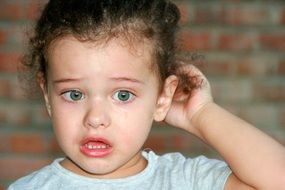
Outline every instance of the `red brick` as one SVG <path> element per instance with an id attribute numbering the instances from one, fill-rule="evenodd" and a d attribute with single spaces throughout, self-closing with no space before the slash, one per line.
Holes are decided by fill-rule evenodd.
<path id="1" fill-rule="evenodd" d="M 281 125 L 285 131 L 285 108 L 282 110 L 281 110 L 279 118 L 280 118 L 280 121 Z M 284 144 L 285 142 L 285 137 L 284 139 Z"/>
<path id="2" fill-rule="evenodd" d="M 240 116 L 241 114 L 241 107 L 231 103 L 227 104 L 228 103 L 223 103 L 222 107 L 231 113 L 237 116 Z"/>
<path id="3" fill-rule="evenodd" d="M 196 9 L 196 12 L 194 22 L 199 24 L 216 23 L 223 22 L 222 12 L 221 11 L 221 7 L 211 7 L 205 6 L 207 7 L 202 6 L 198 6 Z"/>
<path id="4" fill-rule="evenodd" d="M 281 75 L 285 75 L 285 60 L 283 60 L 279 62 L 278 69 L 277 73 Z"/>
<path id="5" fill-rule="evenodd" d="M 183 152 L 187 152 L 191 151 L 196 152 L 205 152 L 209 151 L 207 146 L 200 140 L 196 137 L 192 135 L 185 133 L 187 134 L 179 134 L 171 135 L 171 137 L 169 138 L 171 150 L 174 151 Z"/>
<path id="6" fill-rule="evenodd" d="M 19 114 L 18 113 L 16 118 L 15 116 L 15 118 L 11 120 L 12 119 L 8 119 L 12 122 L 11 123 L 19 125 L 28 125 L 32 123 L 32 117 L 31 113 L 26 112 L 28 113 Z"/>
<path id="7" fill-rule="evenodd" d="M 32 107 L 26 107 L 15 104 L 8 104 L 6 105 L 0 106 L 0 122 L 2 119 L 2 122 L 11 124 L 23 127 L 29 125 L 33 122 L 33 116 Z"/>
<path id="8" fill-rule="evenodd" d="M 256 41 L 256 37 L 252 34 L 242 33 L 229 33 L 227 34 L 222 34 L 219 36 L 218 43 L 218 47 L 219 49 L 230 50 L 248 50 L 253 49 Z"/>
<path id="9" fill-rule="evenodd" d="M 30 134 L 26 133 L 18 133 L 13 135 L 12 135 L 9 140 L 10 142 L 11 151 L 15 152 L 24 153 L 40 153 L 45 152 L 46 148 L 45 149 L 45 144 L 43 136 L 39 134 L 35 133 Z"/>
<path id="10" fill-rule="evenodd" d="M 256 84 L 255 83 L 254 91 L 255 97 L 260 98 L 266 101 L 285 101 L 285 83 L 279 82 L 273 83 L 275 82 L 269 82 L 263 81 Z"/>
<path id="11" fill-rule="evenodd" d="M 241 80 L 231 79 L 227 77 L 228 78 L 223 78 L 219 80 L 214 81 L 211 83 L 213 96 L 216 100 L 224 102 L 232 102 L 230 103 L 239 102 L 250 100 L 252 97 L 252 85 L 249 81 L 245 80 Z"/>
<path id="12" fill-rule="evenodd" d="M 20 3 L 0 2 L 0 18 L 5 19 L 11 20 L 11 19 L 13 20 L 22 18 L 23 14 L 22 13 L 22 7 Z"/>
<path id="13" fill-rule="evenodd" d="M 24 27 L 23 24 L 16 23 L 18 22 L 9 21 L 7 25 L 1 25 L 0 28 L 0 47 L 5 49 L 9 49 L 10 51 L 14 49 L 20 50 L 24 50 L 24 42 L 26 39 L 26 43 L 28 39 L 27 36 L 27 27 L 28 26 Z M 7 53 L 11 53 L 13 52 L 9 52 Z M 1 39 L 2 37 L 2 41 Z"/>
<path id="14" fill-rule="evenodd" d="M 37 124 L 50 123 L 50 121 L 51 121 L 47 111 L 45 105 L 40 105 L 34 108 L 35 115 L 34 122 Z"/>
<path id="15" fill-rule="evenodd" d="M 6 42 L 7 40 L 7 33 L 3 30 L 0 29 L 0 45 Z"/>
<path id="16" fill-rule="evenodd" d="M 285 22 L 285 7 L 282 12 L 281 21 L 281 22 L 284 26 Z"/>
<path id="17" fill-rule="evenodd" d="M 16 100 L 25 100 L 26 102 L 27 98 L 25 95 L 25 92 L 23 88 L 20 83 L 21 82 L 17 80 L 19 79 L 12 79 L 14 80 L 10 82 L 12 83 L 11 86 L 12 86 L 11 93 L 11 97 Z"/>
<path id="18" fill-rule="evenodd" d="M 181 16 L 180 20 L 180 24 L 183 24 L 181 25 L 188 23 L 189 21 L 189 13 L 190 15 L 189 11 L 188 6 L 186 2 L 181 2 L 177 4 L 178 7 L 180 11 Z"/>
<path id="19" fill-rule="evenodd" d="M 7 110 L 4 110 L 3 107 L 2 109 L 0 105 L 0 123 L 6 123 L 8 119 L 7 118 Z"/>
<path id="20" fill-rule="evenodd" d="M 186 140 L 185 136 L 183 136 L 178 134 L 176 135 L 172 135 L 171 139 L 170 137 L 171 141 L 170 147 L 172 147 L 174 149 L 181 150 L 185 149 L 185 147 L 189 148 L 190 150 L 190 144 L 191 146 L 190 140 L 187 138 Z"/>
<path id="21" fill-rule="evenodd" d="M 272 23 L 276 21 L 270 19 L 272 18 L 270 15 L 270 10 L 267 9 L 262 7 L 259 7 L 252 5 L 243 6 L 239 4 L 224 5 L 220 4 L 218 7 L 218 5 L 214 6 L 201 5 L 196 7 L 195 21 L 193 22 L 200 24 L 219 24 L 242 25 L 267 25 L 268 23 Z"/>
<path id="22" fill-rule="evenodd" d="M 0 71 L 9 72 L 16 72 L 17 70 L 18 65 L 20 60 L 20 54 L 16 52 L 0 52 Z"/>
<path id="23" fill-rule="evenodd" d="M 18 157 L 4 157 L 6 158 L 1 157 L 0 160 L 0 169 L 1 167 L 0 174 L 0 179 L 12 180 L 16 180 L 14 179 L 21 177 L 30 173 L 46 165 L 51 162 L 51 160 L 46 158 L 28 158 L 22 157 L 16 156 Z"/>
<path id="24" fill-rule="evenodd" d="M 261 25 L 261 24 L 265 25 L 271 22 L 275 22 L 270 20 L 270 12 L 271 11 L 266 8 L 265 8 L 252 5 L 243 6 L 240 5 L 236 6 L 224 6 L 222 12 L 223 23 L 224 22 L 229 24 L 238 25 Z"/>
<path id="25" fill-rule="evenodd" d="M 232 74 L 232 68 L 233 66 L 232 61 L 228 60 L 221 60 L 215 59 L 217 60 L 210 60 L 206 62 L 205 63 L 201 69 L 203 73 L 207 73 L 207 75 L 228 75 Z"/>
<path id="26" fill-rule="evenodd" d="M 48 144 L 49 148 L 48 146 L 48 152 L 52 154 L 57 154 L 62 153 L 62 151 L 55 137 L 52 137 L 49 141 L 49 146 Z"/>
<path id="27" fill-rule="evenodd" d="M 257 76 L 263 76 L 274 75 L 277 73 L 278 67 L 278 63 L 276 60 L 269 58 L 265 56 L 258 56 L 256 57 L 250 56 L 247 57 L 238 59 L 235 64 L 236 66 L 236 74 L 238 75 Z"/>
<path id="28" fill-rule="evenodd" d="M 165 136 L 161 135 L 157 135 L 151 134 L 147 140 L 144 145 L 145 148 L 150 148 L 155 151 L 160 152 L 162 152 L 166 150 L 166 142 L 167 140 Z"/>
<path id="29" fill-rule="evenodd" d="M 0 97 L 4 97 L 6 98 L 11 96 L 11 89 L 12 91 L 10 81 L 6 79 L 0 79 Z"/>
<path id="30" fill-rule="evenodd" d="M 38 18 L 39 17 L 44 4 L 45 4 L 47 0 L 37 1 L 31 0 L 26 4 L 25 11 L 25 15 L 26 15 L 28 19 L 34 20 Z"/>
<path id="31" fill-rule="evenodd" d="M 12 124 L 14 124 L 20 126 L 30 125 L 32 122 L 32 118 L 33 114 L 30 107 L 21 107 L 16 105 L 13 105 L 6 107 L 7 117 L 8 122 Z"/>
<path id="32" fill-rule="evenodd" d="M 285 33 L 270 33 L 266 34 L 261 34 L 260 37 L 260 44 L 262 48 L 276 50 L 285 51 Z"/>
<path id="33" fill-rule="evenodd" d="M 4 152 L 8 150 L 8 142 L 6 137 L 8 137 L 4 134 L 0 134 L 0 152 Z"/>
<path id="34" fill-rule="evenodd" d="M 192 32 L 188 31 L 183 31 L 180 35 L 182 49 L 189 50 L 206 50 L 211 48 L 211 44 L 210 43 L 211 37 L 209 32 L 201 31 Z"/>
<path id="35" fill-rule="evenodd" d="M 284 130 L 285 128 L 285 110 L 282 110 L 280 113 L 280 118 L 279 116 L 281 125 L 282 126 Z"/>
<path id="36" fill-rule="evenodd" d="M 256 126 L 257 127 L 265 129 L 266 128 L 271 127 L 271 130 L 274 130 L 274 127 L 278 126 L 279 121 L 278 120 L 278 112 L 276 108 L 271 104 L 252 104 L 252 103 L 242 108 L 240 113 L 240 117 L 250 123 Z"/>

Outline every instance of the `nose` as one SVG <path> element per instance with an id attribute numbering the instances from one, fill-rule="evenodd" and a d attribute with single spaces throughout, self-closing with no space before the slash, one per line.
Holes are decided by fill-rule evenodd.
<path id="1" fill-rule="evenodd" d="M 109 126 L 111 122 L 111 119 L 109 115 L 107 105 L 105 104 L 101 101 L 97 101 L 92 104 L 89 104 L 87 111 L 85 115 L 84 122 L 85 127 L 89 127 L 96 128 L 101 127 L 105 128 Z"/>

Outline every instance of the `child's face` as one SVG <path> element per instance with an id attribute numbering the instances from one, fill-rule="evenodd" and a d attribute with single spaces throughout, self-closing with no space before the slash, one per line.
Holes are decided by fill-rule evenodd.
<path id="1" fill-rule="evenodd" d="M 48 54 L 48 59 L 49 63 L 48 70 L 47 91 L 44 91 L 46 101 L 50 108 L 49 112 L 53 123 L 54 129 L 56 135 L 60 146 L 69 159 L 65 159 L 61 164 L 67 168 L 82 175 L 86 175 L 95 174 L 96 177 L 120 177 L 130 175 L 143 169 L 145 165 L 145 161 L 142 157 L 140 151 L 150 131 L 153 120 L 161 112 L 158 101 L 160 97 L 158 92 L 159 88 L 158 79 L 150 68 L 151 57 L 148 47 L 145 45 L 138 46 L 137 51 L 131 52 L 127 46 L 122 46 L 119 40 L 112 40 L 105 45 L 101 46 L 96 46 L 90 43 L 83 43 L 78 41 L 72 37 L 64 37 L 51 45 Z"/>

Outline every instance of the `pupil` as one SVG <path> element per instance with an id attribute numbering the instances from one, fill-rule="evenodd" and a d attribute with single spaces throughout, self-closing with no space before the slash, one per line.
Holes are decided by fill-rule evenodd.
<path id="1" fill-rule="evenodd" d="M 76 100 L 77 100 L 81 99 L 82 95 L 81 93 L 77 91 L 73 91 L 72 93 L 71 91 L 71 99 Z"/>
<path id="2" fill-rule="evenodd" d="M 129 93 L 125 91 L 121 91 L 120 93 L 119 91 L 119 99 L 123 101 L 125 101 L 129 99 L 130 95 Z"/>

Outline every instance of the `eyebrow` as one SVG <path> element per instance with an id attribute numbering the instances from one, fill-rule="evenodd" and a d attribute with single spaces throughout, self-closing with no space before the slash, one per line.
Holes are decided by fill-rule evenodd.
<path id="1" fill-rule="evenodd" d="M 71 82 L 75 82 L 82 81 L 82 79 L 80 78 L 61 78 L 63 79 L 58 79 L 53 81 L 54 84 L 65 83 Z"/>
<path id="2" fill-rule="evenodd" d="M 111 77 L 110 79 L 114 81 L 123 82 L 129 82 L 141 84 L 145 84 L 144 82 L 137 79 L 125 77 Z M 78 82 L 84 80 L 80 78 L 64 78 L 62 79 L 58 79 L 53 81 L 54 84 L 66 83 L 71 82 Z"/>
<path id="3" fill-rule="evenodd" d="M 146 84 L 144 82 L 137 79 L 126 77 L 111 77 L 110 79 L 114 81 L 125 82 L 129 82 L 141 84 Z"/>

